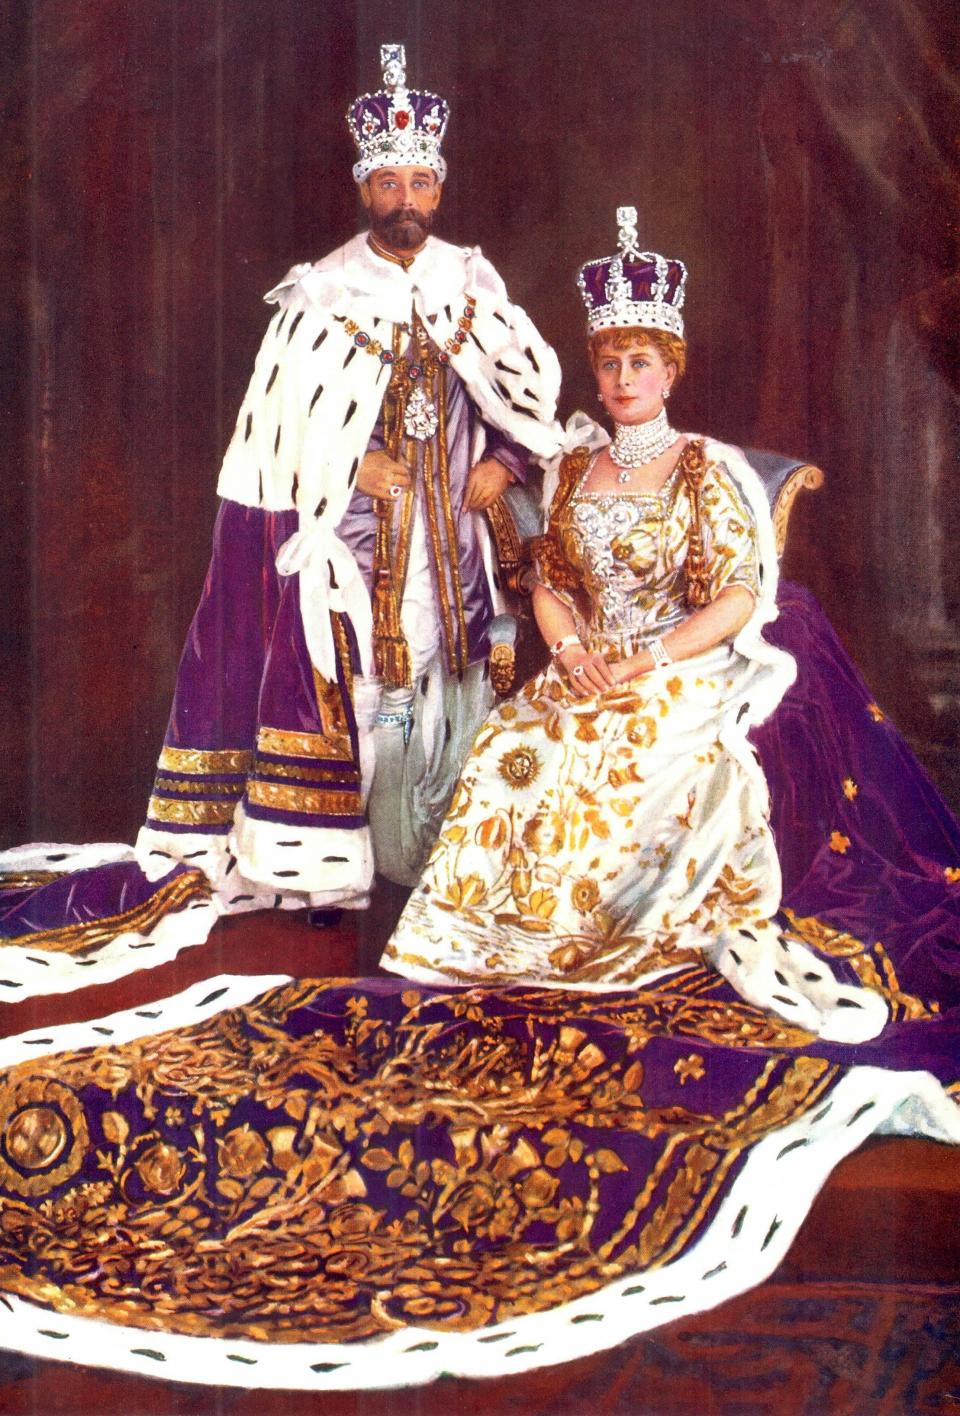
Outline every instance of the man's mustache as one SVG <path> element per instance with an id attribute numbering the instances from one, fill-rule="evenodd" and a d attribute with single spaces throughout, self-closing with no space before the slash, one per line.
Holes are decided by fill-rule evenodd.
<path id="1" fill-rule="evenodd" d="M 384 226 L 397 225 L 408 222 L 413 222 L 419 225 L 425 225 L 428 219 L 415 208 L 405 208 L 392 213 L 384 219 Z"/>
<path id="2" fill-rule="evenodd" d="M 414 207 L 402 208 L 373 220 L 372 224 L 373 230 L 381 235 L 383 239 L 399 248 L 410 249 L 418 247 L 431 232 L 433 224 L 433 212 L 423 212 Z"/>

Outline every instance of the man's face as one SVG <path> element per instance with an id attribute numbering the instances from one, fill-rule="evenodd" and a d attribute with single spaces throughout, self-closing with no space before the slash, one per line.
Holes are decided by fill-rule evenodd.
<path id="1" fill-rule="evenodd" d="M 371 230 L 387 248 L 397 252 L 415 250 L 421 246 L 432 228 L 434 214 L 440 201 L 442 186 L 435 173 L 426 166 L 397 166 L 376 169 L 360 187 L 361 199 L 370 216 Z"/>

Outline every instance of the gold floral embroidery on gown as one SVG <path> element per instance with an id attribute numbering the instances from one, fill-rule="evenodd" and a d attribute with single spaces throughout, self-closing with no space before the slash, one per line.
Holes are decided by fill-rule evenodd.
<path id="1" fill-rule="evenodd" d="M 780 871 L 767 821 L 765 784 L 740 723 L 757 667 L 727 643 L 586 701 L 575 698 L 554 663 L 493 712 L 476 740 L 434 851 L 383 959 L 385 967 L 418 979 L 520 981 L 580 988 L 617 988 L 690 961 L 724 934 L 768 920 L 780 903 Z M 704 462 L 704 442 L 691 442 L 665 486 L 657 493 L 583 491 L 591 464 L 585 449 L 565 458 L 547 532 L 536 547 L 539 578 L 574 610 L 584 642 L 613 658 L 629 655 L 685 618 L 691 507 L 686 465 Z M 700 496 L 703 569 L 710 599 L 731 584 L 759 593 L 759 559 L 754 518 L 722 459 L 707 457 Z"/>

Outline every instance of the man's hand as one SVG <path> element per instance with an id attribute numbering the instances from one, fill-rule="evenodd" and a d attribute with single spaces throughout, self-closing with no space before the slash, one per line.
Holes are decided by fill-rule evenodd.
<path id="1" fill-rule="evenodd" d="M 368 451 L 362 460 L 358 474 L 357 483 L 360 490 L 371 497 L 382 499 L 395 499 L 404 493 L 411 484 L 411 476 L 406 466 L 390 457 L 385 450 Z"/>
<path id="2" fill-rule="evenodd" d="M 472 468 L 467 481 L 463 506 L 463 511 L 484 510 L 502 495 L 511 481 L 511 474 L 507 468 L 495 458 L 487 458 L 478 463 Z"/>

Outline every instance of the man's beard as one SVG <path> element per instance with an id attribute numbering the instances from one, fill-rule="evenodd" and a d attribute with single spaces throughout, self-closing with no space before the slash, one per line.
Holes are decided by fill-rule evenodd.
<path id="1" fill-rule="evenodd" d="M 411 250 L 420 247 L 429 235 L 433 225 L 434 212 L 423 213 L 411 208 L 405 208 L 380 217 L 371 214 L 371 225 L 374 235 L 391 249 L 398 250 Z"/>

